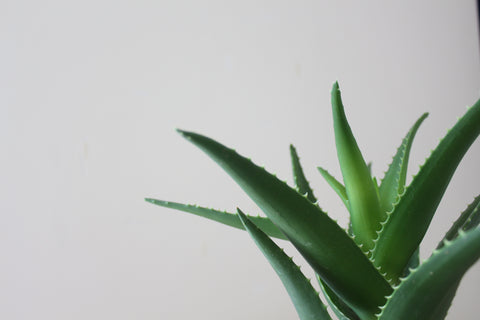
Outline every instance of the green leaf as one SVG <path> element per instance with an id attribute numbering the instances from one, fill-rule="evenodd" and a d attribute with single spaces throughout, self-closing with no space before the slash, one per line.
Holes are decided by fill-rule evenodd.
<path id="1" fill-rule="evenodd" d="M 342 201 L 347 209 L 348 211 L 349 209 L 348 199 L 345 187 L 337 180 L 327 171 L 321 167 L 317 167 L 318 170 L 323 177 L 332 188 L 335 191 Z"/>
<path id="2" fill-rule="evenodd" d="M 305 176 L 302 168 L 300 163 L 298 155 L 294 146 L 290 144 L 290 151 L 293 171 L 293 175 L 295 183 L 298 189 L 298 192 L 303 195 L 306 195 L 308 200 L 313 203 L 317 203 L 317 200 L 313 193 L 313 192 Z"/>
<path id="3" fill-rule="evenodd" d="M 339 88 L 337 83 L 335 83 L 332 92 L 332 104 L 335 139 L 337 149 L 337 153 L 341 169 L 348 199 L 353 233 L 357 242 L 362 245 L 364 250 L 369 250 L 373 248 L 373 241 L 377 236 L 377 232 L 381 227 L 381 223 L 385 217 L 381 209 L 377 193 L 368 168 L 357 144 L 346 118 Z"/>
<path id="4" fill-rule="evenodd" d="M 230 213 L 193 205 L 187 205 L 179 203 L 147 198 L 146 201 L 156 205 L 189 213 L 215 221 L 235 228 L 244 230 L 244 227 L 237 214 Z M 272 223 L 268 218 L 257 216 L 249 216 L 249 219 L 259 227 L 264 232 L 270 236 L 284 240 L 288 240 L 281 230 Z"/>
<path id="5" fill-rule="evenodd" d="M 410 274 L 411 270 L 412 270 L 418 267 L 420 263 L 420 248 L 418 247 L 417 249 L 411 257 L 408 263 L 404 269 L 402 273 L 401 277 L 406 277 Z"/>
<path id="6" fill-rule="evenodd" d="M 408 163 L 409 156 L 412 144 L 417 131 L 421 124 L 429 114 L 425 112 L 415 123 L 404 138 L 393 159 L 393 160 L 383 178 L 379 189 L 381 206 L 385 213 L 392 211 L 394 205 L 397 201 L 399 197 L 403 192 L 405 187 Z"/>
<path id="7" fill-rule="evenodd" d="M 304 275 L 296 264 L 264 233 L 237 208 L 239 217 L 245 228 L 253 239 L 258 247 L 270 263 L 280 278 L 288 293 L 297 311 L 298 315 L 301 320 L 324 320 L 331 319 L 325 307 L 321 301 L 318 294 L 309 281 Z"/>
<path id="8" fill-rule="evenodd" d="M 477 226 L 478 222 L 476 224 L 472 224 L 472 215 L 474 215 L 473 221 L 479 221 L 475 217 L 478 213 L 480 211 L 478 207 L 480 203 L 480 194 L 473 201 L 461 214 L 458 219 L 454 222 L 452 226 L 447 232 L 444 237 L 437 246 L 437 250 L 443 247 L 445 241 L 450 241 L 454 239 L 458 236 L 459 231 L 462 230 L 467 231 L 467 230 Z"/>
<path id="9" fill-rule="evenodd" d="M 453 240 L 457 238 L 462 231 L 467 231 L 474 228 L 478 226 L 478 221 L 480 201 L 480 196 L 478 196 L 467 208 L 460 216 L 450 229 L 442 240 L 437 247 L 437 251 L 438 250 L 444 247 L 448 242 Z M 438 312 L 435 312 L 438 314 L 435 319 L 443 319 L 446 315 L 458 288 L 460 284 L 460 278 L 457 282 L 451 285 L 441 303 L 444 308 L 439 308 Z"/>
<path id="10" fill-rule="evenodd" d="M 413 180 L 383 226 L 373 252 L 374 263 L 395 283 L 398 279 L 413 253 L 418 247 L 426 232 L 438 205 L 456 168 L 468 149 L 480 132 L 480 99 L 455 125 L 447 134 L 432 153 Z"/>
<path id="11" fill-rule="evenodd" d="M 396 287 L 392 295 L 388 300 L 380 315 L 379 319 L 412 320 L 441 320 L 446 314 L 449 306 L 459 282 L 465 273 L 480 257 L 480 229 L 478 228 L 465 233 L 460 231 L 459 237 L 452 242 L 449 242 L 441 249 L 435 252 L 428 260 L 424 262 Z"/>
<path id="12" fill-rule="evenodd" d="M 312 267 L 333 290 L 353 309 L 361 316 L 369 317 L 376 312 L 379 306 L 384 304 L 385 298 L 391 291 L 391 287 L 379 273 L 366 256 L 340 226 L 318 207 L 286 184 L 234 151 L 211 139 L 195 133 L 180 131 L 183 136 L 205 152 L 225 170 L 256 203 L 277 227 L 284 233 Z"/>
<path id="13" fill-rule="evenodd" d="M 464 231 L 467 231 L 477 227 L 479 225 L 480 221 L 480 204 L 477 204 L 477 205 L 465 223 L 462 227 L 463 232 Z"/>
<path id="14" fill-rule="evenodd" d="M 323 293 L 327 301 L 335 315 L 341 320 L 361 320 L 350 307 L 346 304 L 336 295 L 334 291 L 329 288 L 321 279 L 318 275 L 316 275 L 318 282 Z"/>

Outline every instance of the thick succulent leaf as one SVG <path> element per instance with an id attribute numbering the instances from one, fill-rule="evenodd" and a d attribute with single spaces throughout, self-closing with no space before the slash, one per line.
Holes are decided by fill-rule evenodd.
<path id="1" fill-rule="evenodd" d="M 403 193 L 406 181 L 408 162 L 411 147 L 417 131 L 421 124 L 428 115 L 428 113 L 424 113 L 415 123 L 404 138 L 393 159 L 379 187 L 381 208 L 386 212 L 390 212 L 393 208 L 394 204 L 398 200 L 399 196 Z"/>
<path id="2" fill-rule="evenodd" d="M 381 227 L 381 223 L 385 217 L 381 210 L 378 196 L 368 168 L 357 144 L 346 118 L 339 88 L 337 83 L 335 83 L 332 92 L 332 103 L 334 130 L 337 153 L 349 202 L 349 207 L 351 216 L 352 230 L 358 243 L 362 245 L 365 250 L 369 250 L 373 248 L 373 241 L 377 236 L 377 232 Z"/>
<path id="3" fill-rule="evenodd" d="M 460 232 L 469 230 L 474 228 L 478 226 L 478 221 L 480 201 L 480 196 L 478 196 L 462 213 L 449 230 L 444 237 L 437 247 L 437 251 L 438 250 L 444 247 L 448 242 L 453 240 L 457 238 Z M 443 307 L 439 307 L 437 311 L 432 319 L 443 319 L 447 314 L 448 310 L 451 305 L 453 299 L 460 284 L 460 280 L 451 285 L 440 304 Z"/>
<path id="4" fill-rule="evenodd" d="M 318 170 L 323 177 L 332 188 L 337 194 L 340 198 L 346 207 L 349 210 L 348 199 L 345 187 L 327 171 L 321 167 L 317 167 Z"/>
<path id="5" fill-rule="evenodd" d="M 408 263 L 404 269 L 401 276 L 403 278 L 408 276 L 412 270 L 418 267 L 420 263 L 420 248 L 417 248 L 417 249 L 414 253 L 410 259 Z"/>
<path id="6" fill-rule="evenodd" d="M 372 179 L 374 187 L 377 197 L 377 199 L 380 199 L 379 188 L 378 182 L 376 177 L 372 177 Z"/>
<path id="7" fill-rule="evenodd" d="M 462 227 L 463 232 L 464 231 L 467 231 L 477 227 L 479 225 L 480 221 L 480 204 L 477 204 L 477 205 L 465 223 Z"/>
<path id="8" fill-rule="evenodd" d="M 318 275 L 316 275 L 318 282 L 323 293 L 334 314 L 338 317 L 339 320 L 361 320 L 350 307 L 346 304 L 322 281 Z"/>
<path id="9" fill-rule="evenodd" d="M 455 125 L 447 134 L 432 153 L 413 180 L 383 226 L 373 252 L 374 263 L 395 283 L 398 279 L 413 253 L 418 247 L 426 232 L 438 205 L 456 168 L 468 149 L 480 132 L 480 99 Z"/>
<path id="10" fill-rule="evenodd" d="M 305 176 L 302 168 L 300 162 L 298 155 L 294 146 L 290 144 L 290 151 L 293 171 L 293 175 L 295 183 L 300 194 L 306 195 L 308 200 L 313 203 L 317 203 L 317 200 L 313 193 L 313 192 Z"/>
<path id="11" fill-rule="evenodd" d="M 448 312 L 449 309 L 452 304 L 453 299 L 454 299 L 458 288 L 460 284 L 460 280 L 455 283 L 454 283 L 449 287 L 445 293 L 443 298 L 440 300 L 436 310 L 434 310 L 431 316 L 431 319 L 439 319 L 439 320 L 443 319 L 447 316 Z"/>
<path id="12" fill-rule="evenodd" d="M 402 320 L 440 320 L 446 313 L 459 282 L 465 273 L 480 257 L 480 229 L 477 228 L 466 233 L 462 232 L 459 235 L 453 242 L 447 242 L 443 248 L 434 252 L 432 256 L 424 262 L 396 287 L 393 293 L 387 302 L 381 313 L 380 320 L 387 320 L 391 319 Z"/>
<path id="13" fill-rule="evenodd" d="M 341 227 L 319 208 L 286 184 L 234 151 L 209 138 L 190 132 L 179 131 L 183 136 L 205 152 L 225 170 L 243 189 L 256 203 L 271 220 L 274 224 L 278 226 L 326 283 L 353 309 L 360 315 L 370 315 L 376 312 L 377 307 L 384 304 L 385 298 L 391 291 L 391 287 L 354 242 Z"/>
<path id="14" fill-rule="evenodd" d="M 465 209 L 447 232 L 444 237 L 437 246 L 437 250 L 443 247 L 445 241 L 450 241 L 454 239 L 458 236 L 459 231 L 462 230 L 467 231 L 467 230 L 477 226 L 478 222 L 476 224 L 472 224 L 472 216 L 473 214 L 473 221 L 479 221 L 474 217 L 478 215 L 475 211 L 479 212 L 480 195 L 474 199 L 472 203 L 468 205 L 466 209 Z"/>
<path id="15" fill-rule="evenodd" d="M 179 203 L 147 198 L 146 201 L 156 205 L 189 213 L 205 218 L 230 226 L 239 229 L 245 230 L 244 227 L 237 214 L 235 214 L 194 205 L 187 205 Z M 249 219 L 264 232 L 271 237 L 274 237 L 279 239 L 288 240 L 281 230 L 272 223 L 269 218 L 257 216 L 249 216 Z"/>
<path id="16" fill-rule="evenodd" d="M 276 244 L 238 209 L 238 215 L 244 226 L 257 245 L 274 269 L 284 285 L 296 309 L 298 315 L 301 320 L 324 320 L 331 319 L 327 311 L 325 306 L 321 301 L 318 294 L 309 281 L 301 271 L 299 267 Z"/>

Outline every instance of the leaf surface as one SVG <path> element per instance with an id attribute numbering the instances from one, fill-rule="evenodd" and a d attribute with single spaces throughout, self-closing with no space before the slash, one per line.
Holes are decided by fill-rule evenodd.
<path id="1" fill-rule="evenodd" d="M 458 236 L 459 231 L 462 230 L 466 231 L 478 225 L 478 223 L 472 225 L 472 215 L 478 215 L 474 213 L 479 211 L 478 205 L 480 204 L 480 195 L 474 199 L 472 203 L 468 205 L 466 209 L 462 212 L 458 218 L 447 232 L 444 237 L 437 246 L 437 250 L 443 247 L 445 241 L 450 241 L 454 239 Z"/>
<path id="2" fill-rule="evenodd" d="M 417 249 L 414 253 L 410 259 L 408 263 L 404 269 L 401 276 L 403 277 L 407 277 L 410 274 L 411 270 L 412 270 L 418 267 L 420 263 L 420 255 L 419 257 L 420 252 L 420 248 L 417 248 Z"/>
<path id="3" fill-rule="evenodd" d="M 383 226 L 373 252 L 373 258 L 376 265 L 395 283 L 398 279 L 413 253 L 418 247 L 426 232 L 438 205 L 459 163 L 480 132 L 480 99 L 455 125 L 447 134 L 432 153 L 413 180 Z"/>
<path id="4" fill-rule="evenodd" d="M 309 281 L 301 271 L 299 267 L 264 233 L 238 209 L 238 215 L 245 228 L 253 239 L 257 246 L 262 252 L 278 275 L 287 291 L 297 311 L 298 316 L 302 320 L 330 320 L 331 318 L 328 313 L 325 306 L 321 301 L 318 294 Z"/>
<path id="5" fill-rule="evenodd" d="M 480 257 L 480 229 L 477 228 L 465 233 L 461 232 L 459 236 L 453 242 L 449 242 L 441 249 L 435 252 L 429 259 L 424 262 L 396 287 L 392 295 L 388 300 L 379 318 L 381 320 L 388 320 L 392 319 L 401 320 L 438 320 L 443 319 L 447 312 L 456 290 L 458 283 L 465 273 Z"/>
<path id="6" fill-rule="evenodd" d="M 325 297 L 333 312 L 338 318 L 340 320 L 360 320 L 360 318 L 356 315 L 354 311 L 347 306 L 325 283 L 316 275 L 321 289 Z"/>
<path id="7" fill-rule="evenodd" d="M 332 188 L 335 191 L 342 201 L 347 209 L 348 210 L 349 209 L 348 200 L 348 199 L 345 187 L 326 170 L 320 167 L 317 167 L 318 170 L 323 177 Z"/>
<path id="8" fill-rule="evenodd" d="M 294 180 L 300 194 L 306 195 L 308 200 L 313 203 L 318 202 L 306 178 L 302 168 L 300 162 L 297 151 L 293 145 L 290 145 L 290 150 L 293 172 Z"/>
<path id="9" fill-rule="evenodd" d="M 364 250 L 369 250 L 373 248 L 373 241 L 377 236 L 377 232 L 381 227 L 381 223 L 384 219 L 384 215 L 381 210 L 376 188 L 367 165 L 362 155 L 346 118 L 339 88 L 336 82 L 331 92 L 334 130 L 338 158 L 340 165 L 347 194 L 351 218 L 352 229 L 356 241 L 363 246 Z"/>
<path id="10" fill-rule="evenodd" d="M 179 203 L 147 198 L 146 201 L 156 205 L 181 211 L 189 213 L 215 221 L 235 228 L 245 230 L 244 227 L 237 214 L 230 213 L 193 205 L 188 205 Z M 281 230 L 276 227 L 267 217 L 253 216 L 249 216 L 249 219 L 258 227 L 269 236 L 284 240 L 288 240 Z"/>
<path id="11" fill-rule="evenodd" d="M 380 200 L 382 208 L 384 212 L 390 212 L 393 208 L 394 204 L 403 192 L 405 187 L 409 156 L 413 140 L 419 127 L 428 115 L 428 113 L 424 113 L 415 123 L 404 138 L 393 159 L 383 179 L 379 188 Z"/>
<path id="12" fill-rule="evenodd" d="M 360 315 L 370 316 L 375 313 L 379 306 L 384 304 L 385 298 L 392 290 L 390 286 L 374 267 L 371 262 L 342 228 L 317 206 L 313 204 L 295 190 L 249 160 L 239 155 L 234 151 L 207 137 L 191 132 L 179 131 L 183 136 L 205 152 L 225 170 L 256 203 L 277 227 L 284 233 L 312 267 L 333 290 L 353 309 Z"/>

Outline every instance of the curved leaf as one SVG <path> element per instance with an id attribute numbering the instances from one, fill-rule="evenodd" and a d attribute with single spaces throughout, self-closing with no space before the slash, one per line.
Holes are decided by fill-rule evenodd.
<path id="1" fill-rule="evenodd" d="M 325 297 L 333 312 L 338 318 L 340 320 L 360 320 L 360 319 L 351 308 L 350 308 L 322 281 L 318 275 L 316 275 L 321 289 Z"/>
<path id="2" fill-rule="evenodd" d="M 318 170 L 323 177 L 332 188 L 335 191 L 342 201 L 347 209 L 348 210 L 349 210 L 348 199 L 345 187 L 337 180 L 326 170 L 320 167 L 317 167 Z"/>
<path id="3" fill-rule="evenodd" d="M 284 285 L 294 305 L 301 320 L 331 320 L 325 306 L 321 301 L 318 294 L 309 281 L 304 275 L 296 264 L 264 233 L 239 210 L 238 208 L 238 215 L 244 226 L 257 245 L 274 269 Z"/>
<path id="4" fill-rule="evenodd" d="M 395 283 L 398 279 L 413 253 L 418 247 L 424 236 L 439 203 L 457 166 L 472 143 L 480 133 L 480 99 L 455 125 L 447 134 L 432 153 L 412 182 L 383 226 L 373 252 L 374 263 Z"/>
<path id="5" fill-rule="evenodd" d="M 368 168 L 357 144 L 346 118 L 339 88 L 337 83 L 335 83 L 332 90 L 332 105 L 335 139 L 338 157 L 348 198 L 353 233 L 357 242 L 362 245 L 365 250 L 369 250 L 373 248 L 373 241 L 377 236 L 377 232 L 381 227 L 381 222 L 384 221 L 385 216 L 380 208 L 380 204 L 374 184 Z"/>
<path id="6" fill-rule="evenodd" d="M 418 247 L 416 251 L 413 254 L 408 263 L 404 269 L 402 273 L 401 277 L 406 277 L 410 274 L 411 270 L 412 270 L 418 267 L 420 263 L 420 248 Z"/>
<path id="7" fill-rule="evenodd" d="M 454 239 L 458 236 L 459 231 L 462 230 L 467 231 L 468 229 L 464 227 L 468 220 L 471 222 L 467 224 L 471 227 L 469 228 L 475 227 L 479 224 L 474 225 L 470 225 L 472 220 L 471 217 L 474 211 L 479 211 L 478 205 L 480 204 L 480 195 L 474 199 L 472 203 L 468 205 L 466 209 L 465 209 L 447 232 L 442 240 L 438 244 L 436 249 L 439 249 L 443 247 L 445 241 L 450 241 Z"/>
<path id="8" fill-rule="evenodd" d="M 477 204 L 477 205 L 465 223 L 462 227 L 463 232 L 464 231 L 467 231 L 477 227 L 479 225 L 480 221 L 480 204 Z"/>
<path id="9" fill-rule="evenodd" d="M 234 151 L 211 139 L 195 133 L 180 131 L 183 136 L 205 152 L 227 172 L 258 205 L 274 224 L 278 226 L 324 281 L 353 309 L 360 315 L 370 316 L 377 312 L 378 306 L 383 305 L 386 297 L 391 291 L 391 287 L 375 268 L 366 256 L 340 226 L 319 208 L 286 184 Z"/>
<path id="10" fill-rule="evenodd" d="M 302 168 L 300 162 L 298 155 L 294 146 L 290 144 L 290 150 L 293 172 L 294 180 L 300 194 L 304 195 L 306 194 L 308 200 L 313 203 L 317 203 L 317 200 L 313 193 L 313 192 L 305 176 Z"/>
<path id="11" fill-rule="evenodd" d="M 428 113 L 424 113 L 415 123 L 404 138 L 393 159 L 383 179 L 379 188 L 380 197 L 380 201 L 382 208 L 385 212 L 390 212 L 393 208 L 394 203 L 398 200 L 399 196 L 403 193 L 405 185 L 406 179 L 409 155 L 413 140 L 419 127 L 428 115 Z"/>
<path id="12" fill-rule="evenodd" d="M 179 203 L 147 198 L 146 201 L 156 205 L 189 213 L 215 221 L 235 228 L 245 230 L 244 227 L 237 214 L 230 213 L 193 205 L 187 205 Z M 284 240 L 288 240 L 281 230 L 272 223 L 268 218 L 257 216 L 249 216 L 249 219 L 264 232 L 270 236 Z"/>
<path id="13" fill-rule="evenodd" d="M 435 252 L 428 260 L 424 262 L 396 287 L 392 295 L 383 309 L 379 318 L 381 320 L 385 319 L 408 320 L 440 320 L 446 315 L 448 308 L 453 297 L 458 283 L 464 274 L 480 257 L 480 229 L 477 228 L 466 233 L 461 232 L 458 238 L 452 242 L 448 242 L 443 248 Z"/>

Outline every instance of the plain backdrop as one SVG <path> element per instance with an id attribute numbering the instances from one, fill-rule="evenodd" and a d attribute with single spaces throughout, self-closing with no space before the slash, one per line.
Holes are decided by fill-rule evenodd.
<path id="1" fill-rule="evenodd" d="M 12 320 L 109 319 L 297 319 L 295 310 L 275 273 L 246 233 L 183 213 L 157 207 L 143 201 L 144 196 L 191 203 L 232 211 L 238 206 L 252 215 L 260 212 L 231 179 L 200 151 L 176 134 L 175 127 L 195 131 L 216 138 L 292 184 L 288 145 L 293 142 L 322 207 L 345 227 L 347 214 L 340 201 L 315 169 L 319 164 L 340 179 L 331 122 L 330 91 L 335 80 L 339 81 L 349 122 L 367 161 L 373 161 L 373 173 L 381 178 L 404 134 L 425 110 L 431 114 L 419 131 L 412 150 L 409 180 L 445 133 L 480 96 L 480 61 L 475 1 L 394 1 L 221 1 L 109 0 L 63 1 L 2 0 L 0 10 L 0 318 Z M 426 259 L 455 218 L 480 191 L 480 146 L 477 140 L 461 163 L 422 245 L 422 257 Z M 449 319 L 478 319 L 480 288 L 480 264 L 468 271 L 451 309 Z M 311 278 L 312 272 L 290 245 L 280 243 Z"/>

